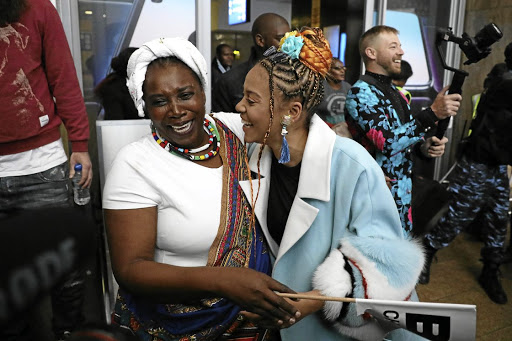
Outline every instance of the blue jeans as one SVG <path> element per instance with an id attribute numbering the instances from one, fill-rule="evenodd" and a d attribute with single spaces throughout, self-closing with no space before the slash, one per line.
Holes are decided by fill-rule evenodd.
<path id="1" fill-rule="evenodd" d="M 68 178 L 69 170 L 69 166 L 66 161 L 65 163 L 42 172 L 21 176 L 16 176 L 0 177 L 0 214 L 8 214 L 9 211 L 19 209 L 31 209 L 53 207 L 71 207 L 70 183 Z"/>
<path id="2" fill-rule="evenodd" d="M 55 207 L 71 207 L 72 203 L 71 194 L 71 183 L 69 177 L 69 164 L 67 162 L 39 173 L 21 176 L 0 177 L 0 218 L 8 216 L 11 211 L 18 210 L 37 209 Z M 84 277 L 81 270 L 77 269 L 66 277 L 64 281 L 52 290 L 53 329 L 57 336 L 67 330 L 73 330 L 82 322 L 83 318 L 82 310 L 84 293 Z M 30 340 L 38 331 L 30 331 L 30 320 L 19 320 L 0 332 L 0 340 Z M 30 312 L 26 316 L 34 316 L 35 312 Z"/>

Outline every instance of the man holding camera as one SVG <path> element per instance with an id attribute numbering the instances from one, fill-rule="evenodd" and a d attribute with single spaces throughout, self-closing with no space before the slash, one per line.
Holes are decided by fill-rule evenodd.
<path id="1" fill-rule="evenodd" d="M 451 196 L 447 213 L 440 219 L 436 227 L 426 235 L 423 242 L 427 252 L 425 269 L 420 276 L 420 284 L 429 283 L 431 261 L 437 250 L 446 246 L 467 226 L 474 220 L 480 211 L 484 212 L 481 226 L 484 245 L 481 251 L 483 267 L 479 282 L 491 300 L 499 304 L 506 304 L 507 297 L 500 282 L 498 269 L 503 260 L 508 218 L 509 200 L 509 183 L 507 173 L 507 166 L 512 164 L 512 42 L 505 48 L 505 60 L 507 69 L 501 76 L 494 79 L 489 78 L 483 83 L 487 85 L 480 99 L 477 109 L 477 115 L 471 126 L 472 131 L 450 184 Z"/>
<path id="2" fill-rule="evenodd" d="M 371 28 L 360 37 L 359 48 L 367 71 L 354 85 L 348 93 L 345 109 L 346 120 L 353 138 L 364 146 L 374 156 L 384 172 L 398 209 L 405 238 L 412 235 L 412 213 L 411 215 L 413 153 L 420 153 L 428 157 L 438 157 L 443 154 L 447 138 L 439 139 L 434 136 L 430 137 L 424 136 L 435 131 L 437 121 L 456 115 L 461 99 L 459 94 L 446 94 L 448 86 L 441 90 L 430 107 L 413 115 L 405 98 L 392 83 L 392 78 L 400 74 L 403 53 L 397 29 L 382 25 Z"/>

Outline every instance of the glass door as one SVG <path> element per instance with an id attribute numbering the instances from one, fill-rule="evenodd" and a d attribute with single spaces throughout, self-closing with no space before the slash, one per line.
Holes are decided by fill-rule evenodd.
<path id="1" fill-rule="evenodd" d="M 126 44 L 126 37 L 133 34 L 134 26 L 134 22 L 140 14 L 141 9 L 144 1 L 134 0 L 94 1 L 95 0 L 78 0 L 78 9 L 80 37 L 80 46 L 82 65 L 82 72 L 84 91 L 84 97 L 87 102 L 91 101 L 95 101 L 93 91 L 95 86 L 106 76 L 110 69 L 110 61 L 121 49 L 122 45 Z"/>
<path id="2" fill-rule="evenodd" d="M 195 0 L 181 1 L 173 0 L 169 1 L 139 0 L 78 0 L 78 7 L 81 57 L 84 89 L 84 96 L 86 100 L 94 100 L 93 89 L 110 71 L 110 60 L 126 47 L 139 47 L 145 42 L 154 38 L 170 36 L 181 36 L 188 39 L 195 31 Z"/>

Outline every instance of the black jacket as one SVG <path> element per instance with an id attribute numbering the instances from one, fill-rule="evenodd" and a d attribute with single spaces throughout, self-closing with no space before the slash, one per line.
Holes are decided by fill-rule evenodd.
<path id="1" fill-rule="evenodd" d="M 211 86 L 213 95 L 214 91 L 216 84 L 222 75 L 223 73 L 219 68 L 217 61 L 217 58 L 215 57 L 212 62 L 211 65 L 211 76 L 212 82 Z"/>
<path id="2" fill-rule="evenodd" d="M 468 145 L 465 154 L 474 161 L 491 165 L 503 165 L 507 164 L 512 165 L 512 71 L 508 71 L 501 79 L 492 83 L 482 95 L 477 108 L 477 115 L 471 126 L 473 132 L 469 139 Z"/>
<path id="3" fill-rule="evenodd" d="M 99 97 L 100 101 L 103 106 L 105 113 L 104 120 L 115 120 L 140 119 L 138 112 L 130 95 L 126 83 L 126 79 L 113 74 L 111 74 L 97 86 L 94 93 Z"/>
<path id="4" fill-rule="evenodd" d="M 258 60 L 257 54 L 253 46 L 251 50 L 251 54 L 248 61 L 245 62 L 234 67 L 230 70 L 220 76 L 213 89 L 212 100 L 212 112 L 235 112 L 235 106 L 243 97 L 243 87 L 246 75 Z"/>

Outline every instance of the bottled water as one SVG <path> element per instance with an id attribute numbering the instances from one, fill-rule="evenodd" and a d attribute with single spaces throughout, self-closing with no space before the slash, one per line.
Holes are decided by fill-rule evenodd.
<path id="1" fill-rule="evenodd" d="M 72 179 L 73 184 L 74 202 L 78 205 L 85 205 L 89 203 L 90 201 L 90 193 L 88 188 L 81 188 L 78 184 L 80 181 L 82 177 L 82 165 L 78 163 L 74 166 L 75 173 Z"/>

